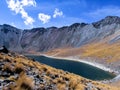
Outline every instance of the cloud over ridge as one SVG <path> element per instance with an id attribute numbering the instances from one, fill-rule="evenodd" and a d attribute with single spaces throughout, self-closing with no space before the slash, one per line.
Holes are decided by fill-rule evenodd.
<path id="1" fill-rule="evenodd" d="M 39 13 L 38 15 L 38 19 L 44 23 L 42 24 L 48 23 L 51 18 L 51 16 L 43 13 Z"/>
<path id="2" fill-rule="evenodd" d="M 36 4 L 35 0 L 6 0 L 7 4 L 8 4 L 8 8 L 12 9 L 10 10 L 13 11 L 17 14 L 21 14 L 21 15 L 24 20 L 25 25 L 32 25 L 34 21 L 35 23 L 35 20 L 30 16 L 28 14 L 25 10 L 24 7 L 27 6 L 36 6 Z"/>
<path id="3" fill-rule="evenodd" d="M 58 16 L 63 16 L 63 12 L 61 11 L 57 8 L 56 7 L 53 15 L 53 18 L 56 18 Z"/>

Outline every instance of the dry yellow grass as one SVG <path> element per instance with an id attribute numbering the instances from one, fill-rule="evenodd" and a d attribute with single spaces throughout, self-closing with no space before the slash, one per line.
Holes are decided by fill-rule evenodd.
<path id="1" fill-rule="evenodd" d="M 43 53 L 50 56 L 57 56 L 62 57 L 73 56 L 80 55 L 81 52 L 82 54 L 82 49 L 78 48 L 59 48 L 61 49 L 57 49 L 51 50 L 50 51 Z"/>
<path id="2" fill-rule="evenodd" d="M 24 72 L 22 72 L 19 77 L 17 81 L 15 82 L 16 84 L 16 86 L 10 85 L 9 89 L 10 87 L 11 89 L 12 90 L 33 90 L 34 84 L 33 80 L 31 80 L 33 79 L 27 76 L 26 75 Z"/>
<path id="3" fill-rule="evenodd" d="M 97 58 L 106 60 L 109 64 L 109 62 L 114 62 L 120 60 L 120 44 L 118 43 L 113 44 L 101 43 L 92 43 L 94 44 L 87 45 L 81 48 L 85 51 L 81 54 L 81 56 L 86 57 L 96 57 Z"/>
<path id="4" fill-rule="evenodd" d="M 98 60 L 102 60 L 102 59 L 109 63 L 111 62 L 115 62 L 120 60 L 120 45 L 119 41 L 118 43 L 111 44 L 105 43 L 99 42 L 101 43 L 93 43 L 85 45 L 79 48 L 73 48 L 61 49 L 57 49 L 50 51 L 46 52 L 45 54 L 49 55 L 52 56 L 50 55 L 61 57 L 77 56 L 81 57 L 82 58 L 90 57 L 100 59 Z"/>
<path id="5" fill-rule="evenodd" d="M 90 83 L 96 88 L 99 88 L 101 90 L 119 90 L 119 88 L 117 87 L 112 86 L 105 84 L 100 83 L 95 81 L 89 80 L 74 74 L 64 72 L 64 71 L 56 69 L 46 65 L 38 63 L 39 62 L 35 62 L 31 60 L 28 60 L 27 58 L 20 56 L 15 56 L 4 54 L 0 54 L 0 58 L 1 58 L 0 60 L 1 62 L 7 59 L 8 60 L 10 60 L 6 66 L 6 67 L 10 68 L 9 65 L 10 67 L 13 63 L 15 66 L 15 68 L 19 68 L 20 69 L 21 67 L 21 71 L 19 75 L 19 78 L 15 80 L 16 85 L 11 85 L 8 87 L 12 89 L 10 90 L 33 90 L 35 84 L 34 83 L 33 79 L 27 75 L 26 76 L 26 72 L 23 70 L 26 69 L 28 67 L 32 67 L 36 68 L 34 70 L 35 72 L 39 72 L 39 74 L 46 73 L 45 77 L 44 75 L 44 79 L 45 79 L 47 84 L 55 83 L 57 86 L 57 90 L 65 90 L 66 88 L 66 87 L 70 89 L 68 90 L 83 90 L 89 86 L 86 84 Z M 42 84 L 40 84 L 41 89 L 43 87 L 45 86 Z M 54 76 L 58 77 L 56 78 L 50 77 L 52 76 L 50 75 Z M 10 79 L 15 79 L 12 77 L 10 77 Z M 66 81 L 70 83 L 66 84 Z M 93 90 L 94 90 L 94 88 L 92 89 Z"/>

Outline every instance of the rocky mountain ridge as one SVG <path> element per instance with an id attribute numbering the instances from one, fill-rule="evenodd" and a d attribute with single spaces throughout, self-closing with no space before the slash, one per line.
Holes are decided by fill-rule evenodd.
<path id="1" fill-rule="evenodd" d="M 105 38 L 110 37 L 107 42 L 110 43 L 111 41 L 114 42 L 118 40 L 119 42 L 119 36 L 120 34 L 118 34 L 120 30 L 120 17 L 114 16 L 108 16 L 104 19 L 100 20 L 100 21 L 89 24 L 83 23 L 76 23 L 72 25 L 59 28 L 55 27 L 45 28 L 37 28 L 21 30 L 9 25 L 3 24 L 5 25 L 0 25 L 0 46 L 5 46 L 8 48 L 13 51 L 30 53 L 37 52 L 43 52 L 54 49 L 58 48 L 79 47 L 89 43 L 95 42 L 104 41 Z M 111 36 L 114 35 L 114 37 Z"/>

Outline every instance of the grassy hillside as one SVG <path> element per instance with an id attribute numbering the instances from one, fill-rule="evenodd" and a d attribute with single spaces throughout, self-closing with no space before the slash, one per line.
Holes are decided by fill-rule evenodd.
<path id="1" fill-rule="evenodd" d="M 105 84 L 104 84 L 94 81 L 89 80 L 74 74 L 60 70 L 56 69 L 46 65 L 39 63 L 38 62 L 27 58 L 21 55 L 17 55 L 13 53 L 12 54 L 10 53 L 8 54 L 0 53 L 0 80 L 1 86 L 0 84 L 0 89 L 5 90 L 89 90 L 87 89 L 94 90 L 119 90 L 119 88 L 110 86 Z"/>
<path id="2" fill-rule="evenodd" d="M 64 57 L 74 56 L 78 56 L 82 58 L 87 57 L 91 57 L 95 58 L 102 59 L 109 63 L 110 62 L 115 62 L 120 60 L 120 43 L 109 44 L 107 43 L 94 43 L 86 45 L 85 45 L 79 48 L 74 48 L 62 49 L 58 49 L 50 51 L 44 54 L 50 55 Z"/>

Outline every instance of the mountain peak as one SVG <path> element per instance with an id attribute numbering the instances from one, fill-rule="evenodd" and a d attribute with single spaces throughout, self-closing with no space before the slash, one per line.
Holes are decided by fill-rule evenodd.
<path id="1" fill-rule="evenodd" d="M 116 16 L 108 16 L 103 19 L 97 22 L 91 23 L 93 24 L 95 28 L 99 28 L 104 26 L 109 25 L 116 23 L 116 24 L 120 24 L 120 17 Z"/>
<path id="2" fill-rule="evenodd" d="M 3 24 L 2 26 L 5 28 L 17 28 L 13 26 L 8 24 Z"/>
<path id="3" fill-rule="evenodd" d="M 13 26 L 6 24 L 2 24 L 4 25 L 0 25 L 0 27 L 1 31 L 2 31 L 7 34 L 9 32 L 14 32 L 19 33 L 20 31 L 21 30 Z"/>
<path id="4" fill-rule="evenodd" d="M 89 24 L 85 23 L 75 23 L 69 26 L 72 27 L 79 27 L 77 26 L 83 27 Z"/>
<path id="5" fill-rule="evenodd" d="M 116 16 L 106 16 L 105 19 L 119 19 L 120 17 Z"/>

